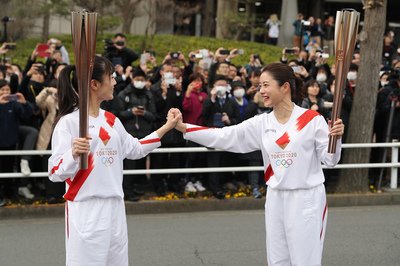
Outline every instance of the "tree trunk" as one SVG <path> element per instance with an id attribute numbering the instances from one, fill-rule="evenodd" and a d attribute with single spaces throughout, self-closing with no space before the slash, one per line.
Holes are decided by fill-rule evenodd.
<path id="1" fill-rule="evenodd" d="M 213 28 L 215 27 L 215 18 L 214 20 L 215 14 L 215 5 L 214 0 L 206 0 L 204 5 L 203 8 L 203 17 L 204 15 L 202 22 L 202 35 L 205 36 L 209 37 L 213 37 L 213 32 L 214 32 Z"/>
<path id="2" fill-rule="evenodd" d="M 43 20 L 42 35 L 42 41 L 47 42 L 47 41 L 49 37 L 49 33 L 50 17 L 50 12 L 46 12 L 43 16 Z"/>
<path id="3" fill-rule="evenodd" d="M 360 35 L 360 40 L 361 48 L 360 53 L 361 57 L 356 88 L 349 124 L 347 142 L 350 143 L 370 143 L 372 140 L 374 120 L 377 96 L 377 85 L 379 81 L 379 74 L 382 55 L 383 39 L 386 17 L 386 7 L 387 1 L 385 0 L 382 6 L 374 6 L 365 10 L 365 16 L 363 30 Z M 350 169 L 342 171 L 337 188 L 337 192 L 366 192 L 368 189 L 368 169 Z M 368 163 L 370 158 L 370 149 L 363 148 L 361 149 L 350 149 L 345 151 L 343 159 L 344 163 Z"/>
<path id="4" fill-rule="evenodd" d="M 130 29 L 131 31 L 131 25 L 134 18 L 135 17 L 131 14 L 130 16 L 127 16 L 123 18 L 122 32 L 125 34 L 129 34 L 131 33 Z"/>
<path id="5" fill-rule="evenodd" d="M 217 5 L 217 9 L 216 30 L 216 38 L 225 38 L 229 36 L 226 36 L 228 32 L 228 27 L 227 22 L 224 17 L 228 14 L 232 12 L 237 12 L 238 2 L 238 0 L 218 0 Z"/>

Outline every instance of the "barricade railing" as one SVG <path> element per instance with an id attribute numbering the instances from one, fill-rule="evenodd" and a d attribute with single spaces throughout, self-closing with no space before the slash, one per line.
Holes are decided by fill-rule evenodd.
<path id="1" fill-rule="evenodd" d="M 375 148 L 379 147 L 384 148 L 391 148 L 391 162 L 379 163 L 363 163 L 343 164 L 339 164 L 334 167 L 329 167 L 322 165 L 323 169 L 340 169 L 363 168 L 391 168 L 391 177 L 390 188 L 397 189 L 397 175 L 400 164 L 398 161 L 398 155 L 400 144 L 400 142 L 394 141 L 391 143 L 362 143 L 342 144 L 342 148 L 346 149 L 353 148 Z M 124 175 L 159 174 L 190 173 L 230 172 L 241 172 L 264 171 L 264 166 L 244 166 L 242 167 L 215 167 L 193 168 L 177 168 L 155 169 L 147 169 L 125 170 L 123 171 Z M 220 152 L 221 150 L 205 148 L 206 147 L 184 147 L 180 148 L 158 148 L 150 153 L 185 153 L 208 152 Z M 41 155 L 50 155 L 52 151 L 46 150 L 9 150 L 5 151 L 0 151 L 0 160 L 2 156 Z M 33 172 L 28 176 L 24 176 L 20 173 L 0 173 L 0 178 L 25 178 L 48 177 L 48 172 Z"/>

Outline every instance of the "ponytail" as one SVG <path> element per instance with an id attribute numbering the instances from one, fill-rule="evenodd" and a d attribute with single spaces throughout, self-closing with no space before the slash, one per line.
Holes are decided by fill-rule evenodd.
<path id="1" fill-rule="evenodd" d="M 76 74 L 74 65 L 68 65 L 60 72 L 57 84 L 58 92 L 57 91 L 58 97 L 58 101 L 59 111 L 54 123 L 54 127 L 60 119 L 62 117 L 68 114 L 73 112 L 79 105 L 79 96 Z"/>

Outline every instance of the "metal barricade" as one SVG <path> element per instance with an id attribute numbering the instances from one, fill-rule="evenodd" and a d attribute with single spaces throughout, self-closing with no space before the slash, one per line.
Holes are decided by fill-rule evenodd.
<path id="1" fill-rule="evenodd" d="M 323 165 L 323 169 L 340 169 L 363 168 L 391 168 L 391 177 L 390 188 L 397 189 L 397 175 L 400 164 L 398 161 L 398 155 L 400 144 L 400 142 L 394 141 L 391 143 L 364 143 L 342 144 L 342 148 L 346 149 L 353 148 L 377 148 L 375 147 L 391 148 L 391 163 L 369 163 L 347 164 L 339 164 L 332 168 Z M 237 167 L 189 168 L 150 169 L 126 170 L 123 171 L 124 174 L 136 175 L 145 174 L 161 174 L 184 173 L 199 173 L 222 172 L 241 172 L 264 171 L 264 166 L 252 166 L 250 167 Z M 158 148 L 150 153 L 182 153 L 205 152 L 218 152 L 222 150 L 203 148 L 205 147 L 184 147 L 180 148 Z M 41 151 L 37 150 L 26 151 L 22 150 L 9 150 L 7 151 L 0 151 L 0 158 L 7 155 L 11 156 L 30 155 L 50 155 L 52 151 L 46 150 Z M 48 172 L 33 172 L 28 176 L 24 176 L 20 173 L 0 173 L 0 178 L 25 178 L 48 177 Z"/>

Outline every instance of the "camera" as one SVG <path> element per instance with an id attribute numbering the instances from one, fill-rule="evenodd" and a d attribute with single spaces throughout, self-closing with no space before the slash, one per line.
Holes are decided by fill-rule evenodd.
<path id="1" fill-rule="evenodd" d="M 311 22 L 309 21 L 304 20 L 300 23 L 302 23 L 302 25 L 306 26 L 310 26 L 311 24 Z"/>
<path id="2" fill-rule="evenodd" d="M 7 97 L 8 101 L 12 102 L 13 101 L 18 101 L 18 95 L 16 94 L 9 94 Z"/>
<path id="3" fill-rule="evenodd" d="M 116 47 L 114 45 L 113 41 L 110 39 L 105 39 L 103 40 L 104 44 L 104 52 L 107 54 L 112 53 L 116 51 Z"/>
<path id="4" fill-rule="evenodd" d="M 321 58 L 325 59 L 329 58 L 329 54 L 327 53 L 321 53 L 320 55 L 319 53 L 319 58 Z"/>
<path id="5" fill-rule="evenodd" d="M 6 49 L 12 50 L 16 48 L 16 43 L 6 43 L 5 48 Z"/>
<path id="6" fill-rule="evenodd" d="M 230 54 L 230 50 L 222 49 L 224 50 L 220 50 L 219 53 L 222 55 L 229 55 Z"/>
<path id="7" fill-rule="evenodd" d="M 244 50 L 242 49 L 237 49 L 235 52 L 235 54 L 242 55 L 244 54 Z"/>
<path id="8" fill-rule="evenodd" d="M 285 51 L 286 54 L 295 54 L 296 53 L 296 49 L 292 48 L 286 48 Z"/>
<path id="9" fill-rule="evenodd" d="M 171 59 L 178 59 L 180 55 L 180 52 L 171 52 L 170 55 Z"/>
<path id="10" fill-rule="evenodd" d="M 259 57 L 260 59 L 259 54 L 253 54 L 253 58 L 255 59 L 259 59 Z"/>

